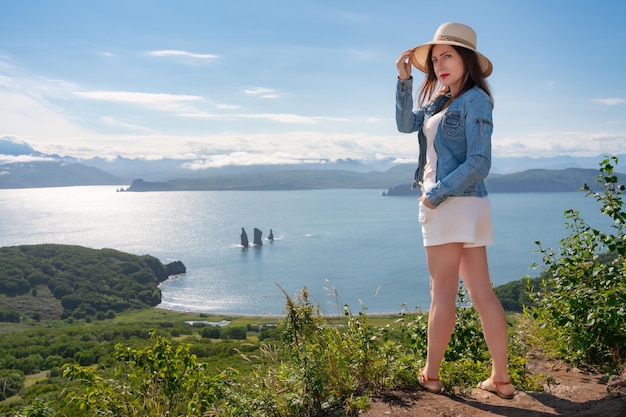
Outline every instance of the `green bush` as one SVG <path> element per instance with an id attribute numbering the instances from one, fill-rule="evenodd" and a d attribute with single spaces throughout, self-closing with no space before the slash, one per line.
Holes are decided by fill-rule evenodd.
<path id="1" fill-rule="evenodd" d="M 43 401 L 40 399 L 36 399 L 30 404 L 25 407 L 22 412 L 17 414 L 16 417 L 50 417 L 54 415 L 54 411 Z"/>
<path id="2" fill-rule="evenodd" d="M 19 323 L 20 321 L 20 314 L 18 311 L 12 310 L 1 310 L 0 308 L 0 322 L 6 322 Z"/>
<path id="3" fill-rule="evenodd" d="M 226 327 L 221 330 L 220 338 L 225 339 L 232 339 L 245 340 L 247 337 L 247 328 L 242 326 L 237 327 Z"/>
<path id="4" fill-rule="evenodd" d="M 205 338 L 218 339 L 221 337 L 221 328 L 216 326 L 206 326 L 201 329 L 200 333 L 201 337 Z"/>
<path id="5" fill-rule="evenodd" d="M 225 383 L 225 376 L 209 377 L 205 365 L 198 363 L 196 356 L 190 353 L 188 346 L 180 345 L 176 347 L 153 330 L 149 333 L 154 342 L 152 347 L 137 350 L 117 345 L 115 357 L 119 364 L 115 379 L 105 378 L 92 368 L 72 364 L 65 367 L 64 376 L 79 383 L 73 391 L 67 393 L 68 402 L 82 413 L 88 412 L 94 415 L 114 415 L 122 417 L 167 416 L 171 415 L 198 416 L 204 415 L 219 397 L 221 385 Z"/>
<path id="6" fill-rule="evenodd" d="M 24 375 L 21 371 L 13 369 L 4 369 L 0 371 L 0 401 L 17 394 L 22 388 L 24 384 Z"/>
<path id="7" fill-rule="evenodd" d="M 403 314 L 395 323 L 379 328 L 369 325 L 365 309 L 358 314 L 352 314 L 348 307 L 344 308 L 344 321 L 331 320 L 309 301 L 306 287 L 294 300 L 287 296 L 286 317 L 278 329 L 282 335 L 282 345 L 261 344 L 262 363 L 250 377 L 245 390 L 230 392 L 219 406 L 222 416 L 343 416 L 356 416 L 368 407 L 369 397 L 386 389 L 418 387 L 417 377 L 423 365 L 426 353 L 427 316 L 421 312 Z M 468 302 L 464 288 L 460 288 L 458 301 L 459 307 L 453 336 L 442 369 L 442 381 L 448 390 L 454 386 L 466 390 L 488 376 L 490 371 L 489 356 L 483 337 L 478 315 Z M 538 388 L 527 375 L 522 351 L 511 351 L 511 377 L 516 386 Z"/>
<path id="8" fill-rule="evenodd" d="M 535 320 L 539 337 L 560 356 L 576 364 L 585 364 L 616 368 L 622 366 L 626 360 L 626 275 L 626 238 L 624 232 L 626 217 L 622 198 L 625 188 L 614 173 L 614 166 L 619 161 L 615 156 L 601 161 L 596 190 L 585 184 L 586 196 L 593 196 L 601 205 L 601 212 L 612 220 L 612 233 L 602 231 L 587 224 L 576 209 L 566 211 L 566 227 L 571 233 L 560 241 L 561 248 L 558 253 L 549 248 L 544 248 L 538 243 L 548 277 L 539 290 L 530 295 L 535 305 L 526 309 L 526 313 Z"/>
<path id="9" fill-rule="evenodd" d="M 25 374 L 32 374 L 37 373 L 41 371 L 44 363 L 44 360 L 40 354 L 31 354 L 27 356 L 16 360 L 15 368 L 21 371 Z"/>

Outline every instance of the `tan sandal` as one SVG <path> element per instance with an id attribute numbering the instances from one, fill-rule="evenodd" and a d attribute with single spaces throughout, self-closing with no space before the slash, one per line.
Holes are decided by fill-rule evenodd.
<path id="1" fill-rule="evenodd" d="M 420 387 L 425 390 L 431 393 L 437 394 L 441 394 L 442 393 L 444 389 L 440 382 L 439 378 L 429 378 L 422 372 L 419 377 L 418 380 Z M 437 382 L 439 386 L 437 389 L 428 387 L 426 385 L 427 382 Z"/>
<path id="2" fill-rule="evenodd" d="M 506 399 L 513 399 L 515 395 L 515 392 L 511 394 L 506 394 L 502 393 L 498 387 L 501 386 L 511 385 L 511 381 L 503 382 L 494 382 L 490 378 L 485 381 L 483 381 L 478 384 L 478 388 L 488 392 L 494 393 L 501 398 Z M 485 382 L 490 382 L 491 388 L 486 386 Z"/>

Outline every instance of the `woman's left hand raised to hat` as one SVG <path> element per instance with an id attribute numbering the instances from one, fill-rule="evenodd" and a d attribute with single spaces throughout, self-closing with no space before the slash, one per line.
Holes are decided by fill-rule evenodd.
<path id="1" fill-rule="evenodd" d="M 413 54 L 413 49 L 409 49 L 401 53 L 399 57 L 396 62 L 396 66 L 398 71 L 398 77 L 402 80 L 407 80 L 411 78 L 411 73 L 412 69 L 411 58 Z"/>

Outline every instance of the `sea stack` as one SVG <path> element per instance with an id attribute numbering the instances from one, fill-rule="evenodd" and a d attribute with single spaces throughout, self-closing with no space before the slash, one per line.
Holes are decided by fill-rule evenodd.
<path id="1" fill-rule="evenodd" d="M 257 228 L 254 228 L 254 238 L 253 243 L 258 246 L 260 246 L 263 244 L 262 241 L 262 231 Z"/>
<path id="2" fill-rule="evenodd" d="M 245 230 L 242 226 L 241 239 L 241 245 L 245 248 L 249 247 L 249 241 Z"/>

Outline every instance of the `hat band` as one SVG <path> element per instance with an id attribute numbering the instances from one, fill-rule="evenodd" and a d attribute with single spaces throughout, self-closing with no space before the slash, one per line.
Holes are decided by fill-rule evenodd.
<path id="1" fill-rule="evenodd" d="M 438 41 L 450 41 L 460 43 L 467 46 L 468 47 L 475 50 L 476 49 L 475 45 L 465 39 L 452 36 L 442 36 L 438 39 L 435 40 Z"/>

